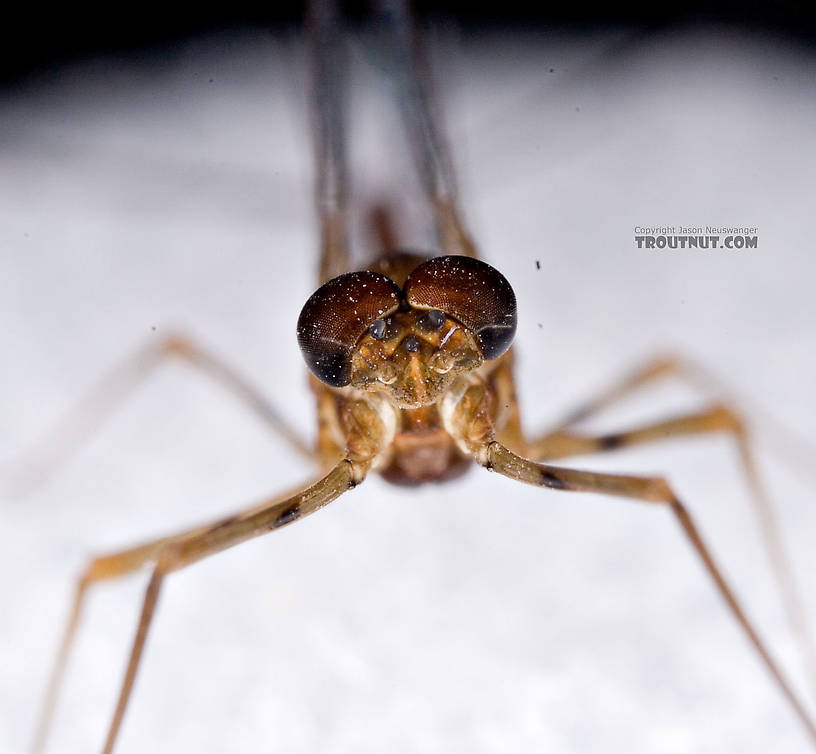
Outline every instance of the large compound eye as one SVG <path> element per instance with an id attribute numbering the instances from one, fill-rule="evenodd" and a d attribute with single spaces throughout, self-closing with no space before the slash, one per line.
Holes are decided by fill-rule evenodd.
<path id="1" fill-rule="evenodd" d="M 413 270 L 406 281 L 404 291 L 407 302 L 414 308 L 439 310 L 456 319 L 476 335 L 484 359 L 495 359 L 508 349 L 515 334 L 517 322 L 516 300 L 513 290 L 504 276 L 491 266 L 477 259 L 461 256 L 445 256 L 431 259 Z"/>
<path id="2" fill-rule="evenodd" d="M 307 301 L 300 314 L 297 326 L 297 338 L 306 363 L 314 375 L 324 383 L 337 387 L 347 385 L 350 380 L 351 355 L 359 339 L 375 321 L 391 314 L 398 308 L 400 301 L 400 290 L 394 282 L 383 275 L 369 271 L 362 271 L 343 274 L 325 283 Z"/>

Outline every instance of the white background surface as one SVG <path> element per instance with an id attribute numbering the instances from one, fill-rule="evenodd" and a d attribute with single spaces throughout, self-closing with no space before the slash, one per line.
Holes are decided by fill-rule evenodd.
<path id="1" fill-rule="evenodd" d="M 728 614 L 669 514 L 636 503 L 527 488 L 475 470 L 457 483 L 406 492 L 375 478 L 322 512 L 289 528 L 210 559 L 168 579 L 117 752 L 585 752 L 808 752 L 803 732 Z M 654 350 L 688 351 L 790 426 L 814 436 L 813 200 L 816 81 L 812 57 L 771 40 L 713 30 L 647 39 L 626 35 L 443 40 L 434 57 L 469 219 L 486 258 L 507 276 L 519 295 L 518 372 L 528 427 L 540 427 Z M 2 99 L 0 155 L 0 458 L 11 461 L 135 347 L 176 327 L 189 332 L 249 374 L 305 433 L 313 431 L 312 405 L 294 335 L 296 316 L 313 287 L 316 260 L 302 54 L 291 38 L 214 37 L 145 59 L 102 60 L 53 72 Z M 22 752 L 29 739 L 75 577 L 86 557 L 216 517 L 308 479 L 311 470 L 228 397 L 181 365 L 164 367 L 57 475 L 24 499 L 4 499 L 0 511 L 0 751 Z M 666 474 L 696 515 L 736 589 L 800 687 L 804 675 L 772 585 L 729 441 L 710 437 L 581 461 L 586 468 Z M 137 616 L 144 577 L 94 591 L 61 701 L 50 751 L 87 753 L 101 746 Z M 813 620 L 815 495 L 762 445 L 760 458 Z M 397 200 L 414 181 L 378 136 L 380 88 L 367 77 L 355 93 L 357 197 L 363 204 L 385 189 Z M 633 226 L 667 224 L 758 225 L 758 250 L 650 252 L 634 248 Z M 701 404 L 689 390 L 668 387 L 650 391 L 599 425 L 611 429 Z M 420 225 L 405 241 L 428 246 Z"/>

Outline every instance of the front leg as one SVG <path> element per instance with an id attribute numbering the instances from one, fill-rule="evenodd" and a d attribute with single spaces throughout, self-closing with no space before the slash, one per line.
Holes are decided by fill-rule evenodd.
<path id="1" fill-rule="evenodd" d="M 571 469 L 534 462 L 515 453 L 496 440 L 491 418 L 491 406 L 487 387 L 481 381 L 463 379 L 455 385 L 443 403 L 442 413 L 446 428 L 457 441 L 461 449 L 471 455 L 480 465 L 517 481 L 558 490 L 597 493 L 658 504 L 669 509 L 675 517 L 733 616 L 738 622 L 787 701 L 806 729 L 816 747 L 816 725 L 749 618 L 721 571 L 686 507 L 676 495 L 666 480 L 660 477 L 646 477 L 601 473 Z"/>
<path id="2" fill-rule="evenodd" d="M 342 409 L 347 440 L 347 452 L 324 477 L 296 494 L 271 499 L 214 523 L 117 552 L 92 559 L 78 583 L 73 605 L 44 702 L 31 751 L 36 754 L 43 749 L 54 710 L 65 667 L 75 636 L 84 600 L 91 585 L 101 581 L 120 577 L 146 566 L 154 567 L 143 601 L 142 609 L 112 721 L 109 728 L 103 751 L 108 754 L 113 750 L 133 687 L 164 579 L 169 574 L 240 543 L 286 526 L 320 509 L 363 481 L 369 470 L 391 443 L 396 425 L 388 420 L 388 407 L 373 397 L 366 400 L 348 401 Z"/>
<path id="3" fill-rule="evenodd" d="M 800 653 L 809 675 L 812 690 L 816 696 L 816 653 L 806 609 L 784 543 L 772 502 L 760 475 L 747 423 L 731 403 L 715 404 L 700 411 L 681 415 L 621 431 L 599 435 L 586 434 L 572 429 L 573 424 L 592 415 L 652 381 L 671 375 L 685 378 L 702 390 L 715 391 L 717 384 L 713 377 L 679 359 L 658 358 L 642 366 L 576 411 L 556 428 L 536 438 L 528 439 L 523 431 L 510 363 L 507 359 L 499 365 L 491 378 L 501 409 L 506 413 L 501 418 L 496 439 L 519 455 L 534 461 L 547 461 L 580 455 L 610 452 L 637 445 L 684 437 L 697 437 L 724 432 L 733 439 L 765 548 L 789 622 L 796 636 Z"/>

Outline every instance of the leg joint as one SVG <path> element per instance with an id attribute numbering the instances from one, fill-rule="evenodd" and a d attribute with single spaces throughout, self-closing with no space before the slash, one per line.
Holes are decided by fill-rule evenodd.
<path id="1" fill-rule="evenodd" d="M 670 504 L 673 508 L 679 505 L 679 501 L 667 481 L 661 477 L 656 477 L 648 480 L 645 488 L 643 492 L 644 499 L 648 501 Z"/>
<path id="2" fill-rule="evenodd" d="M 739 436 L 745 436 L 746 432 L 746 426 L 742 417 L 729 406 L 725 404 L 717 404 L 711 410 L 712 415 L 718 424 L 723 429 Z"/>

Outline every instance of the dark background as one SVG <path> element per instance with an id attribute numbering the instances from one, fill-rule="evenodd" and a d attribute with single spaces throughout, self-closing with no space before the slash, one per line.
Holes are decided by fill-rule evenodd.
<path id="1" fill-rule="evenodd" d="M 112 3 L 103 8 L 69 4 L 50 9 L 31 3 L 4 13 L 0 38 L 0 79 L 8 83 L 23 80 L 33 73 L 68 60 L 114 51 L 136 51 L 169 44 L 181 38 L 219 29 L 254 27 L 274 30 L 299 26 L 302 22 L 304 3 L 285 0 L 276 2 L 234 2 L 209 9 L 199 7 L 192 11 L 163 3 L 146 1 L 129 6 Z M 663 2 L 646 4 L 632 2 L 541 4 L 537 9 L 520 0 L 507 0 L 481 5 L 463 0 L 421 1 L 413 4 L 420 17 L 452 17 L 465 27 L 500 26 L 507 27 L 552 24 L 580 27 L 616 24 L 636 24 L 659 30 L 666 27 L 700 23 L 727 24 L 785 36 L 810 46 L 816 38 L 816 5 L 788 2 L 762 4 L 727 0 L 716 3 Z M 370 13 L 368 2 L 344 3 L 347 15 L 357 20 Z"/>

